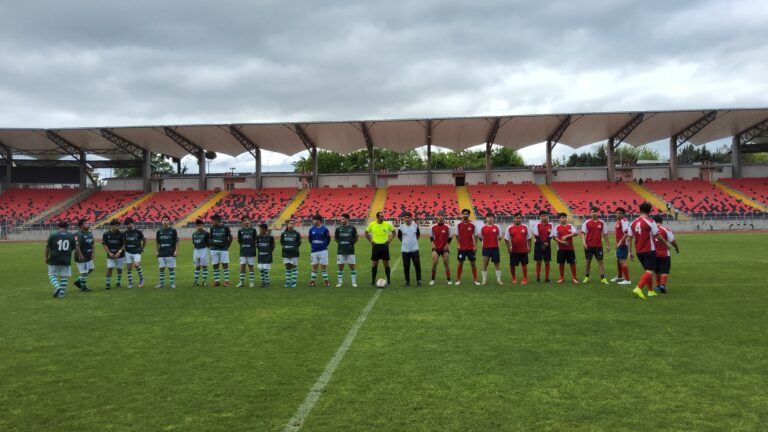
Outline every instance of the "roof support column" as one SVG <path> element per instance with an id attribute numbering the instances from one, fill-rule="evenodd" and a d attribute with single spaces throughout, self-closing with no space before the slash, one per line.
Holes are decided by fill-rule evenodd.
<path id="1" fill-rule="evenodd" d="M 624 141 L 643 121 L 645 117 L 645 113 L 638 113 L 631 118 L 622 128 L 609 138 L 606 148 L 607 162 L 607 181 L 615 181 L 615 151 Z"/>
<path id="2" fill-rule="evenodd" d="M 433 184 L 432 161 L 432 120 L 426 120 L 426 133 L 427 155 L 427 185 L 430 186 Z"/>
<path id="3" fill-rule="evenodd" d="M 553 181 L 553 168 L 552 153 L 555 143 L 548 141 L 546 144 L 546 184 L 550 185 Z"/>
<path id="4" fill-rule="evenodd" d="M 376 184 L 375 169 L 375 159 L 374 144 L 371 136 L 369 132 L 367 124 L 364 122 L 360 122 L 360 127 L 366 146 L 368 152 L 369 172 L 369 185 L 374 188 L 378 187 Z"/>
<path id="5" fill-rule="evenodd" d="M 552 152 L 557 143 L 570 125 L 571 121 L 571 115 L 568 115 L 563 118 L 555 131 L 550 136 L 547 141 L 546 166 L 546 184 L 551 184 L 553 181 L 553 169 Z"/>
<path id="6" fill-rule="evenodd" d="M 717 118 L 718 111 L 709 111 L 687 127 L 681 131 L 673 135 L 670 139 L 670 145 L 669 168 L 670 172 L 669 179 L 674 181 L 678 180 L 678 161 L 677 152 L 680 147 L 687 142 Z"/>
<path id="7" fill-rule="evenodd" d="M 492 143 L 486 143 L 485 156 L 485 183 L 490 185 L 491 181 L 491 174 L 492 162 L 491 157 Z"/>
<path id="8" fill-rule="evenodd" d="M 674 135 L 670 138 L 669 145 L 669 180 L 676 181 L 678 180 L 678 159 L 677 155 L 678 147 L 678 135 Z"/>
<path id="9" fill-rule="evenodd" d="M 732 142 L 732 149 L 731 153 L 732 161 L 732 177 L 738 179 L 742 179 L 742 165 L 741 136 L 740 134 L 733 137 Z"/>
<path id="10" fill-rule="evenodd" d="M 206 190 L 207 188 L 206 166 L 206 162 L 205 153 L 203 150 L 199 150 L 197 156 L 198 161 L 199 179 L 199 190 Z"/>
<path id="11" fill-rule="evenodd" d="M 255 166 L 255 181 L 257 190 L 262 188 L 262 157 L 260 148 L 256 148 L 254 152 Z"/>
<path id="12" fill-rule="evenodd" d="M 615 152 L 614 139 L 612 136 L 607 143 L 606 147 L 607 165 L 607 181 L 614 181 L 616 176 L 615 165 Z"/>
<path id="13" fill-rule="evenodd" d="M 4 181 L 4 191 L 9 189 L 11 184 L 12 176 L 12 170 L 14 162 L 13 161 L 13 155 L 10 149 L 6 149 L 5 152 L 6 152 L 5 156 L 6 162 L 6 175 Z"/>
<path id="14" fill-rule="evenodd" d="M 143 166 L 142 173 L 142 179 L 143 189 L 145 193 L 151 192 L 152 159 L 152 155 L 150 151 L 146 150 L 142 150 L 142 162 Z"/>
<path id="15" fill-rule="evenodd" d="M 313 147 L 311 151 L 312 163 L 312 180 L 311 178 L 313 188 L 319 188 L 319 169 L 318 152 L 316 147 Z"/>
<path id="16" fill-rule="evenodd" d="M 84 191 L 87 187 L 87 176 L 86 155 L 83 150 L 79 150 L 79 186 L 81 191 Z M 94 183 L 94 187 L 96 186 Z"/>

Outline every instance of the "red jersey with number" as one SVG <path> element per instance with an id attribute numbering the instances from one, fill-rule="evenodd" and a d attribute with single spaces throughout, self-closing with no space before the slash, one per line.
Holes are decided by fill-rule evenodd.
<path id="1" fill-rule="evenodd" d="M 430 232 L 430 236 L 434 244 L 434 247 L 441 250 L 446 248 L 449 242 L 450 236 L 450 227 L 445 224 L 436 224 L 432 226 Z"/>
<path id="2" fill-rule="evenodd" d="M 520 225 L 512 225 L 505 231 L 505 240 L 510 241 L 511 245 L 511 253 L 529 253 L 529 241 L 532 236 L 530 229 L 527 225 L 522 224 Z"/>
<path id="3" fill-rule="evenodd" d="M 553 232 L 553 225 L 550 223 L 542 223 L 540 222 L 533 226 L 533 234 L 537 242 L 542 243 L 549 243 Z"/>
<path id="4" fill-rule="evenodd" d="M 475 225 L 471 222 L 462 222 L 457 225 L 458 247 L 460 251 L 474 251 L 476 247 L 475 244 Z"/>
<path id="5" fill-rule="evenodd" d="M 634 237 L 635 241 L 635 248 L 637 253 L 646 253 L 655 251 L 655 246 L 653 238 L 659 233 L 658 227 L 654 221 L 647 217 L 640 216 L 631 223 L 628 235 Z"/>
<path id="6" fill-rule="evenodd" d="M 659 258 L 671 256 L 671 252 L 664 241 L 656 240 L 654 237 L 654 243 L 656 250 L 656 254 Z M 657 226 L 659 231 L 659 235 L 670 243 L 675 240 L 673 233 L 664 226 Z"/>
<path id="7" fill-rule="evenodd" d="M 577 233 L 576 228 L 571 224 L 564 224 L 566 225 L 559 224 L 555 229 L 555 235 L 558 239 L 563 240 L 566 235 Z M 573 243 L 573 236 L 565 240 L 566 244 L 565 245 L 558 243 L 558 250 L 574 250 Z"/>
<path id="8" fill-rule="evenodd" d="M 616 222 L 615 228 L 616 246 L 628 245 L 628 238 L 623 242 L 625 243 L 620 243 L 621 240 L 628 231 L 629 229 L 629 223 L 626 218 L 622 218 Z"/>
<path id="9" fill-rule="evenodd" d="M 587 247 L 594 248 L 602 248 L 602 237 L 608 234 L 607 224 L 601 220 L 595 220 L 589 219 L 582 224 L 582 232 L 584 233 Z"/>
<path id="10" fill-rule="evenodd" d="M 481 230 L 482 244 L 482 248 L 498 248 L 499 244 L 498 241 L 501 235 L 501 231 L 499 227 L 495 225 L 484 225 Z"/>

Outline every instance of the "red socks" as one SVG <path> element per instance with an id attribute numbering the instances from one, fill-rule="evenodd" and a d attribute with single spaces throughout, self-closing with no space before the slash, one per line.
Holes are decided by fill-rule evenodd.
<path id="1" fill-rule="evenodd" d="M 630 281 L 629 268 L 627 264 L 626 264 L 623 265 L 623 270 L 624 280 Z"/>
<path id="2" fill-rule="evenodd" d="M 476 267 L 473 266 L 471 269 L 473 277 L 473 280 L 477 281 L 477 271 Z"/>
<path id="3" fill-rule="evenodd" d="M 550 262 L 545 262 L 545 278 L 548 279 L 549 279 L 550 275 Z"/>
<path id="4" fill-rule="evenodd" d="M 562 263 L 560 264 L 559 265 L 559 271 L 560 279 L 564 279 L 565 265 L 566 264 Z"/>
<path id="5" fill-rule="evenodd" d="M 575 280 L 576 278 L 576 265 L 575 263 L 571 263 L 570 265 L 572 276 Z"/>
<path id="6" fill-rule="evenodd" d="M 623 276 L 623 268 L 622 264 L 617 262 L 617 276 L 618 278 L 622 278 Z"/>
<path id="7" fill-rule="evenodd" d="M 451 279 L 451 274 L 450 270 L 446 270 L 446 277 L 449 282 Z"/>
<path id="8" fill-rule="evenodd" d="M 513 279 L 516 279 L 516 268 L 514 266 L 510 266 L 510 268 L 511 274 Z"/>
<path id="9" fill-rule="evenodd" d="M 668 275 L 661 275 L 661 284 L 665 286 L 667 285 L 667 281 Z"/>
<path id="10" fill-rule="evenodd" d="M 652 275 L 648 272 L 644 272 L 639 281 L 638 286 L 638 287 L 642 289 L 643 287 L 647 285 L 648 289 L 652 289 L 653 279 Z"/>
<path id="11" fill-rule="evenodd" d="M 537 279 L 540 279 L 541 266 L 541 262 L 539 261 L 537 261 L 536 264 L 536 275 Z"/>
<path id="12" fill-rule="evenodd" d="M 460 262 L 457 268 L 457 280 L 460 280 L 461 278 L 463 267 Z"/>
<path id="13" fill-rule="evenodd" d="M 526 279 L 527 279 L 528 276 L 527 265 L 522 265 L 523 278 Z"/>
<path id="14" fill-rule="evenodd" d="M 656 274 L 656 286 L 658 286 L 662 284 L 661 279 L 662 279 L 661 276 L 662 275 Z"/>

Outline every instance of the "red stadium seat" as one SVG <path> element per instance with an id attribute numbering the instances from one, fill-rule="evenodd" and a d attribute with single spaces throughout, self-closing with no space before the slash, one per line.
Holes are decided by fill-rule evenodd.
<path id="1" fill-rule="evenodd" d="M 412 213 L 415 219 L 433 218 L 441 213 L 448 218 L 459 218 L 459 211 L 455 186 L 451 185 L 415 186 L 405 185 L 387 187 L 387 199 L 383 211 L 386 218 L 397 218 L 407 211 Z"/>
<path id="2" fill-rule="evenodd" d="M 330 188 L 312 189 L 304 200 L 294 213 L 292 217 L 306 222 L 310 220 L 314 214 L 319 214 L 325 218 L 330 219 L 338 219 L 342 213 L 348 213 L 351 219 L 356 219 L 361 220 L 367 218 L 369 213 L 372 202 L 375 195 L 375 189 L 371 187 L 354 188 L 350 187 L 341 187 L 337 188 Z"/>
<path id="3" fill-rule="evenodd" d="M 606 181 L 576 181 L 574 182 L 555 182 L 551 186 L 576 216 L 589 216 L 591 206 L 599 207 L 601 216 L 614 214 L 616 207 L 624 207 L 629 215 L 637 214 L 639 204 L 644 203 L 645 199 L 625 184 Z M 660 210 L 654 208 L 654 213 Z"/>
<path id="4" fill-rule="evenodd" d="M 538 186 L 531 184 L 506 184 L 500 185 L 495 183 L 490 185 L 480 184 L 467 186 L 477 217 L 481 219 L 490 212 L 498 216 L 511 216 L 519 211 L 527 216 L 536 216 L 541 209 L 552 212 L 550 203 L 542 194 Z"/>
<path id="5" fill-rule="evenodd" d="M 720 181 L 747 196 L 765 205 L 768 205 L 768 178 L 749 178 L 739 179 L 727 178 L 725 179 L 720 179 Z"/>
<path id="6" fill-rule="evenodd" d="M 255 223 L 275 219 L 297 193 L 297 188 L 269 188 L 267 189 L 236 189 L 213 205 L 201 218 L 207 222 L 216 214 L 220 215 L 223 221 L 230 223 L 238 223 L 244 215 L 249 215 Z"/>
<path id="7" fill-rule="evenodd" d="M 131 218 L 137 222 L 160 222 L 161 218 L 166 215 L 170 218 L 173 223 L 183 219 L 202 204 L 215 193 L 210 190 L 203 191 L 164 191 L 155 193 L 152 197 L 138 205 L 123 216 L 123 218 Z"/>
<path id="8" fill-rule="evenodd" d="M 760 213 L 758 210 L 746 204 L 742 201 L 726 193 L 708 181 L 698 180 L 685 180 L 675 181 L 664 180 L 644 183 L 644 186 L 681 211 L 697 216 L 727 215 L 736 216 L 753 213 Z"/>
<path id="9" fill-rule="evenodd" d="M 60 203 L 65 200 L 70 198 L 79 192 L 79 189 L 66 188 L 62 189 L 26 188 L 13 188 L 8 190 L 0 196 L 0 223 L 12 225 L 17 225 Z"/>
<path id="10" fill-rule="evenodd" d="M 145 193 L 141 191 L 99 191 L 94 193 L 87 198 L 71 206 L 60 213 L 48 219 L 46 223 L 52 224 L 61 221 L 68 221 L 73 224 L 76 224 L 78 220 L 83 219 L 93 222 L 100 221 L 142 196 Z"/>

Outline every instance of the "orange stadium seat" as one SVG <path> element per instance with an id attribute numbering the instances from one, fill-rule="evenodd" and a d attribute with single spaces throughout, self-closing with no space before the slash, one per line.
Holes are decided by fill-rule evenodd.
<path id="1" fill-rule="evenodd" d="M 720 179 L 720 181 L 747 196 L 765 205 L 768 205 L 768 178 L 762 177 L 764 178 L 754 178 L 734 179 L 732 178 Z"/>
<path id="2" fill-rule="evenodd" d="M 590 208 L 594 206 L 600 209 L 599 215 L 612 215 L 617 207 L 624 207 L 629 215 L 636 215 L 639 204 L 646 200 L 625 184 L 606 181 L 576 181 L 574 182 L 555 182 L 551 186 L 576 216 L 587 216 L 590 212 Z M 654 208 L 654 213 L 660 209 Z"/>
<path id="3" fill-rule="evenodd" d="M 236 189 L 213 205 L 207 212 L 202 215 L 201 219 L 208 222 L 214 214 L 219 214 L 224 222 L 231 223 L 239 222 L 245 214 L 251 217 L 253 221 L 259 222 L 271 220 L 277 217 L 297 192 L 297 188 L 268 188 L 266 189 Z"/>
<path id="4" fill-rule="evenodd" d="M 342 213 L 349 213 L 351 219 L 364 219 L 368 217 L 372 202 L 375 195 L 375 189 L 371 187 L 343 187 L 341 188 L 330 188 L 312 189 L 304 200 L 294 213 L 292 217 L 306 222 L 311 220 L 312 216 L 317 213 L 327 219 L 338 219 Z"/>
<path id="5" fill-rule="evenodd" d="M 387 187 L 387 199 L 383 211 L 386 218 L 397 218 L 407 211 L 412 213 L 414 218 L 419 219 L 433 218 L 441 213 L 448 218 L 459 218 L 459 211 L 455 186 L 451 185 L 416 186 L 406 185 L 399 185 Z"/>
<path id="6" fill-rule="evenodd" d="M 744 203 L 740 200 L 724 192 L 708 181 L 698 180 L 685 180 L 675 181 L 664 180 L 644 183 L 644 186 L 681 211 L 688 213 L 694 216 L 702 216 L 723 215 L 738 216 L 751 213 L 760 213 L 758 210 Z"/>
<path id="7" fill-rule="evenodd" d="M 523 215 L 530 216 L 538 215 L 539 210 L 545 210 L 553 214 L 550 203 L 542 194 L 537 185 L 529 183 L 521 184 L 485 184 L 471 185 L 467 187 L 478 219 L 482 219 L 487 213 L 491 212 L 498 216 L 511 216 L 520 211 Z"/>
<path id="8" fill-rule="evenodd" d="M 61 221 L 68 221 L 75 225 L 81 218 L 92 222 L 100 221 L 116 211 L 142 196 L 145 192 L 135 190 L 131 191 L 99 191 L 94 193 L 87 198 L 71 206 L 60 213 L 48 219 L 46 223 L 52 224 Z"/>
<path id="9" fill-rule="evenodd" d="M 165 215 L 169 216 L 173 224 L 174 223 L 184 218 L 201 205 L 215 193 L 210 190 L 203 191 L 164 191 L 156 193 L 150 198 L 131 210 L 123 216 L 123 219 L 130 217 L 137 222 L 160 222 L 162 217 Z"/>
<path id="10" fill-rule="evenodd" d="M 12 225 L 17 225 L 22 222 L 33 217 L 51 207 L 79 193 L 79 189 L 55 189 L 33 188 L 13 188 L 8 190 L 0 196 L 0 223 Z"/>

